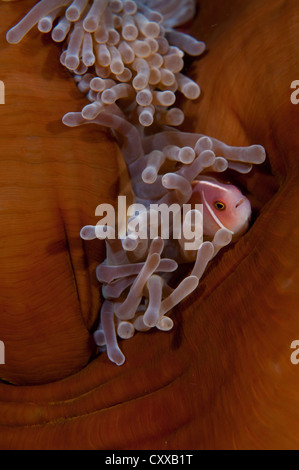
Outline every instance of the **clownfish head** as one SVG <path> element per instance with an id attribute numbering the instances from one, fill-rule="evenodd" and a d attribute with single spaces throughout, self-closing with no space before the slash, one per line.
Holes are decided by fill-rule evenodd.
<path id="1" fill-rule="evenodd" d="M 196 180 L 192 183 L 193 187 L 193 192 L 189 204 L 203 204 L 203 234 L 207 236 L 213 237 L 219 228 L 224 228 L 228 229 L 233 233 L 233 237 L 236 238 L 244 233 L 248 229 L 251 212 L 251 206 L 249 201 L 236 186 L 219 182 L 213 178 L 206 178 Z"/>

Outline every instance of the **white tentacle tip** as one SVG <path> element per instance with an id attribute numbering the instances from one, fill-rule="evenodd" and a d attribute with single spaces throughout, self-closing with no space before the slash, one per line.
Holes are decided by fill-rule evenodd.
<path id="1" fill-rule="evenodd" d="M 255 154 L 255 159 L 253 163 L 257 163 L 259 164 L 264 162 L 266 158 L 266 152 L 264 147 L 260 145 L 256 144 L 251 147 L 253 150 Z"/>
<path id="2" fill-rule="evenodd" d="M 213 243 L 209 241 L 205 241 L 201 246 L 199 249 L 199 251 L 202 255 L 204 259 L 208 261 L 212 259 L 214 254 L 215 249 Z"/>
<path id="3" fill-rule="evenodd" d="M 215 235 L 213 241 L 217 246 L 224 246 L 228 245 L 231 241 L 232 239 L 233 233 L 231 230 L 224 228 L 222 228 L 218 230 Z"/>
<path id="4" fill-rule="evenodd" d="M 80 121 L 84 122 L 84 118 L 82 117 L 81 113 L 77 112 L 69 112 L 65 114 L 62 119 L 63 124 L 69 127 L 75 127 L 79 125 Z"/>
<path id="5" fill-rule="evenodd" d="M 166 316 L 162 316 L 158 322 L 156 326 L 156 328 L 162 331 L 170 331 L 173 327 L 174 323 L 172 319 L 171 318 Z"/>
<path id="6" fill-rule="evenodd" d="M 123 365 L 125 361 L 125 357 L 121 351 L 117 348 L 111 350 L 109 351 L 108 349 L 108 358 L 117 365 L 119 366 Z"/>
<path id="7" fill-rule="evenodd" d="M 96 238 L 97 238 L 96 233 L 96 227 L 91 225 L 87 225 L 82 228 L 80 232 L 80 237 L 85 240 L 92 240 Z"/>
<path id="8" fill-rule="evenodd" d="M 105 336 L 103 330 L 99 330 L 101 329 L 97 330 L 96 330 L 93 335 L 95 342 L 97 346 L 102 347 L 106 345 L 106 341 Z"/>
<path id="9" fill-rule="evenodd" d="M 17 44 L 21 41 L 22 37 L 21 38 L 19 34 L 17 34 L 17 30 L 16 27 L 12 27 L 6 34 L 6 39 L 9 44 Z"/>

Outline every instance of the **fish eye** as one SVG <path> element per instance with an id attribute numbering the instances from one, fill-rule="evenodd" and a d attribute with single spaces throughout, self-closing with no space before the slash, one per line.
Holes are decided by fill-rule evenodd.
<path id="1" fill-rule="evenodd" d="M 220 201 L 215 201 L 214 204 L 215 209 L 219 210 L 220 211 L 224 211 L 226 208 L 226 206 L 224 202 Z"/>

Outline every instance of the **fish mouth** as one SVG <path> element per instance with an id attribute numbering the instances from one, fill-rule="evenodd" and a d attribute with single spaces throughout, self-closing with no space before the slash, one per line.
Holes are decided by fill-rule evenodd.
<path id="1" fill-rule="evenodd" d="M 237 208 L 245 202 L 245 198 L 241 198 L 237 203 L 235 206 L 235 208 Z"/>

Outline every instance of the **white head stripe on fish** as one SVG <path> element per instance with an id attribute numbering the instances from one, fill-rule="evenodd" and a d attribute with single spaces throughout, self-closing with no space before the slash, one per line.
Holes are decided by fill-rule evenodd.
<path id="1" fill-rule="evenodd" d="M 233 235 L 233 231 L 232 231 L 223 225 L 219 219 L 213 211 L 206 199 L 204 192 L 205 191 L 202 191 L 203 201 L 204 201 L 209 212 L 211 216 L 219 227 L 225 229 L 229 230 Z"/>

